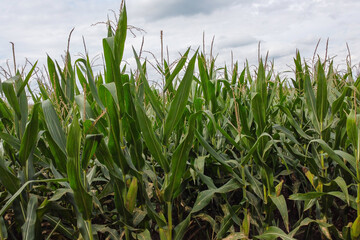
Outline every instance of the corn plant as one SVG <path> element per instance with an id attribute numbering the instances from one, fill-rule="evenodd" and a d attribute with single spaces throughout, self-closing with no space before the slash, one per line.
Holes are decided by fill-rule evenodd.
<path id="1" fill-rule="evenodd" d="M 260 58 L 257 66 L 236 63 L 231 66 L 218 67 L 214 58 L 200 51 L 189 48 L 174 64 L 165 60 L 155 66 L 164 81 L 162 88 L 153 87 L 148 80 L 148 62 L 137 49 L 132 48 L 136 66 L 129 70 L 123 61 L 128 26 L 126 8 L 124 3 L 116 28 L 109 25 L 107 36 L 102 40 L 104 61 L 103 71 L 96 75 L 87 55 L 73 61 L 70 52 L 66 52 L 63 66 L 48 55 L 46 73 L 50 87 L 39 81 L 37 93 L 30 86 L 29 81 L 35 77 L 38 70 L 36 62 L 26 75 L 19 72 L 1 82 L 0 122 L 0 239 L 200 239 L 315 239 L 360 239 L 360 154 L 359 103 L 360 77 L 355 75 L 352 66 L 341 72 L 336 70 L 332 61 L 319 58 L 313 66 L 302 59 L 298 50 L 294 59 L 294 77 L 275 73 L 275 64 Z"/>

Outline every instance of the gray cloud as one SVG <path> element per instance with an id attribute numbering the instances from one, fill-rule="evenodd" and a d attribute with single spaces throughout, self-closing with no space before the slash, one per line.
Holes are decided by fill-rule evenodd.
<path id="1" fill-rule="evenodd" d="M 137 5 L 137 9 L 141 12 L 141 17 L 152 20 L 158 20 L 165 19 L 171 17 L 185 16 L 190 17 L 199 14 L 203 14 L 207 15 L 212 13 L 218 10 L 230 7 L 241 2 L 248 2 L 241 0 L 181 0 L 166 0 L 168 1 L 158 0 L 148 1 L 144 0 L 140 0 Z M 135 2 L 130 2 L 131 6 L 135 6 Z"/>
<path id="2" fill-rule="evenodd" d="M 257 43 L 261 41 L 262 56 L 268 51 L 270 59 L 275 59 L 275 69 L 284 69 L 291 63 L 297 47 L 303 56 L 311 59 L 318 39 L 322 39 L 317 52 L 323 57 L 325 50 L 326 39 L 330 37 L 329 48 L 329 55 L 338 56 L 335 60 L 342 64 L 347 56 L 346 42 L 351 48 L 353 64 L 360 62 L 358 38 L 359 34 L 357 9 L 360 9 L 360 0 L 344 0 L 340 2 L 333 0 L 305 0 L 301 1 L 289 0 L 255 0 L 251 1 L 239 0 L 127 0 L 128 23 L 146 30 L 144 49 L 152 51 L 156 56 L 160 56 L 160 30 L 164 30 L 164 44 L 169 47 L 170 61 L 179 57 L 178 51 L 182 52 L 189 46 L 196 48 L 202 45 L 203 32 L 205 32 L 208 53 L 212 37 L 215 36 L 214 54 L 219 53 L 217 60 L 219 65 L 230 62 L 230 51 L 233 51 L 234 59 L 242 62 L 248 59 L 250 63 L 256 63 L 257 55 Z M 13 41 L 16 45 L 18 63 L 26 57 L 33 61 L 40 59 L 41 64 L 46 62 L 46 53 L 58 60 L 66 48 L 68 35 L 71 29 L 76 27 L 71 40 L 70 50 L 73 55 L 83 51 L 82 36 L 85 38 L 91 58 L 102 52 L 101 40 L 107 33 L 104 25 L 90 26 L 97 22 L 106 20 L 108 15 L 112 18 L 112 13 L 108 9 L 118 10 L 121 1 L 111 0 L 86 0 L 71 1 L 21 0 L 17 1 L 9 0 L 0 0 L 0 8 L 3 12 L 0 16 L 0 66 L 4 65 L 6 59 L 11 59 L 12 54 L 9 42 Z M 142 35 L 134 38 L 129 34 L 126 44 L 125 58 L 131 63 L 132 55 L 131 46 L 140 49 Z M 144 54 L 151 60 L 153 56 Z"/>
<path id="3" fill-rule="evenodd" d="M 226 37 L 226 36 L 217 40 L 217 44 L 219 48 L 224 49 L 234 49 L 236 48 L 249 46 L 258 43 L 258 41 L 255 37 L 249 36 L 236 36 Z"/>

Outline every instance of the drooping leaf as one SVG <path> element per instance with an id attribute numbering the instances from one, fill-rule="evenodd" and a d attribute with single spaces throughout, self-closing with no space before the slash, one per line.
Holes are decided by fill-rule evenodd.
<path id="1" fill-rule="evenodd" d="M 284 224 L 286 228 L 287 232 L 289 232 L 289 223 L 288 210 L 287 205 L 285 199 L 283 195 L 279 195 L 281 196 L 270 196 L 270 197 L 272 201 L 278 209 L 281 215 L 284 222 Z"/>
<path id="2" fill-rule="evenodd" d="M 268 240 L 273 239 L 280 238 L 284 240 L 294 240 L 296 239 L 289 236 L 285 233 L 279 228 L 274 226 L 271 226 L 262 234 L 255 237 L 257 239 L 263 239 Z"/>

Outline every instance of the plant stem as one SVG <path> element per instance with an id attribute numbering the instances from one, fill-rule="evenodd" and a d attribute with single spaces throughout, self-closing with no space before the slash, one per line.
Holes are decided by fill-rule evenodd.
<path id="1" fill-rule="evenodd" d="M 86 220 L 87 223 L 89 228 L 89 239 L 92 240 L 93 240 L 92 227 L 91 220 Z"/>
<path id="2" fill-rule="evenodd" d="M 125 234 L 125 238 L 126 240 L 130 240 L 130 236 L 129 229 L 128 230 L 127 226 L 124 227 Z"/>
<path id="3" fill-rule="evenodd" d="M 357 186 L 357 196 L 356 200 L 357 208 L 357 216 L 360 216 L 360 183 L 358 183 Z M 358 151 L 359 150 L 355 149 L 356 163 L 356 172 L 358 181 L 360 181 L 360 177 L 359 160 Z"/>
<path id="4" fill-rule="evenodd" d="M 172 204 L 171 202 L 167 202 L 168 218 L 168 239 L 171 240 L 172 240 Z"/>

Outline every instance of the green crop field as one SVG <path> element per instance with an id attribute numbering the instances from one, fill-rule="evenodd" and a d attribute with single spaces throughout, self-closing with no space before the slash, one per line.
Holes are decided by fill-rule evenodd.
<path id="1" fill-rule="evenodd" d="M 0 239 L 83 239 L 87 240 L 100 239 L 267 239 L 360 239 L 360 140 L 359 111 L 360 77 L 349 63 L 347 68 L 340 71 L 335 68 L 331 59 L 315 59 L 314 64 L 305 63 L 298 52 L 294 58 L 294 71 L 286 77 L 275 74 L 273 63 L 260 59 L 256 68 L 242 67 L 236 63 L 231 66 L 218 67 L 214 59 L 199 51 L 188 49 L 174 65 L 164 60 L 157 67 L 164 81 L 164 88 L 154 88 L 148 81 L 148 66 L 138 50 L 133 49 L 133 56 L 137 64 L 137 69 L 126 69 L 122 59 L 126 46 L 127 16 L 125 6 L 121 12 L 116 32 L 109 26 L 108 36 L 103 39 L 104 66 L 101 74 L 95 75 L 88 56 L 74 60 L 67 51 L 64 68 L 48 56 L 46 73 L 51 87 L 39 82 L 37 92 L 30 88 L 29 82 L 36 70 L 36 63 L 29 72 L 2 79 L 0 106 Z"/>

